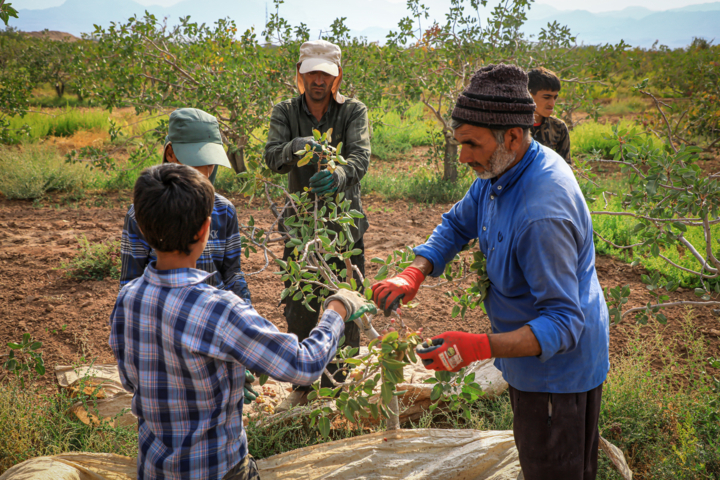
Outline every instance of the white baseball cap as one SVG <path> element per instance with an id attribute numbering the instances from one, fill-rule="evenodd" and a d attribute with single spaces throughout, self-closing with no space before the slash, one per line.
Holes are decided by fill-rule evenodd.
<path id="1" fill-rule="evenodd" d="M 304 42 L 300 48 L 299 69 L 299 73 L 303 74 L 314 71 L 321 71 L 336 77 L 339 75 L 339 68 L 341 61 L 341 51 L 338 46 L 324 40 Z"/>

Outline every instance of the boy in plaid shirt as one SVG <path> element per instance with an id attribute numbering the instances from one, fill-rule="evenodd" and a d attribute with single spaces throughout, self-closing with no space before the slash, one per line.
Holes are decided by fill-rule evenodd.
<path id="1" fill-rule="evenodd" d="M 213 181 L 219 165 L 231 168 L 224 149 L 217 119 L 201 110 L 192 108 L 182 108 L 171 113 L 169 120 L 169 130 L 163 154 L 163 162 L 178 163 L 191 166 Z M 240 264 L 241 254 L 241 242 L 237 214 L 234 206 L 224 197 L 215 193 L 210 236 L 207 246 L 198 260 L 196 268 L 212 274 L 205 282 L 220 289 L 231 291 L 244 300 L 251 302 L 250 293 Z M 120 283 L 121 287 L 142 275 L 147 265 L 156 259 L 155 253 L 138 228 L 134 206 L 131 206 L 126 215 L 121 242 L 121 256 L 122 262 Z"/>
<path id="2" fill-rule="evenodd" d="M 135 219 L 146 240 L 156 253 L 158 259 L 150 263 L 142 275 L 122 288 L 111 316 L 110 345 L 116 357 L 123 386 L 133 394 L 132 411 L 138 418 L 139 438 L 138 479 L 249 480 L 259 478 L 255 462 L 249 454 L 242 420 L 243 394 L 246 367 L 285 382 L 306 385 L 318 379 L 334 355 L 346 322 L 376 309 L 356 292 L 343 290 L 325 300 L 325 312 L 308 338 L 299 343 L 296 335 L 282 333 L 235 294 L 210 286 L 206 281 L 212 274 L 194 268 L 209 240 L 215 192 L 210 181 L 195 169 L 180 164 L 165 164 L 145 170 L 137 180 L 134 191 Z"/>

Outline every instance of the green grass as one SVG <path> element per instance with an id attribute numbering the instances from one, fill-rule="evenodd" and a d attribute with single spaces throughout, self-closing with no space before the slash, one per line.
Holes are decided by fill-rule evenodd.
<path id="1" fill-rule="evenodd" d="M 451 203 L 460 200 L 465 194 L 476 177 L 472 172 L 467 171 L 467 167 L 461 166 L 460 171 L 463 176 L 455 183 L 445 182 L 436 174 L 422 167 L 410 172 L 406 175 L 400 174 L 389 175 L 381 169 L 376 171 L 371 169 L 361 182 L 363 194 L 374 193 L 386 200 L 412 200 L 419 203 Z"/>
<path id="2" fill-rule="evenodd" d="M 610 150 L 617 144 L 612 140 L 604 137 L 612 136 L 611 123 L 603 124 L 592 121 L 588 121 L 577 126 L 570 132 L 571 152 L 573 156 L 580 155 L 591 155 L 598 151 L 603 158 L 610 158 Z M 623 124 L 632 125 L 628 122 L 620 122 Z"/>
<path id="3" fill-rule="evenodd" d="M 9 119 L 10 129 L 16 132 L 11 143 L 26 142 L 35 142 L 48 136 L 67 137 L 81 131 L 106 130 L 109 125 L 108 121 L 109 113 L 100 110 L 76 109 L 69 106 L 45 113 L 32 112 L 22 117 L 17 116 Z"/>
<path id="4" fill-rule="evenodd" d="M 686 318 L 679 320 L 683 330 L 670 340 L 660 332 L 663 327 L 654 326 L 650 335 L 641 334 L 639 326 L 630 337 L 628 356 L 614 363 L 604 388 L 600 420 L 601 435 L 622 449 L 636 479 L 720 479 L 720 386 L 708 372 L 708 354 L 704 338 L 695 330 L 690 312 Z M 618 474 L 607 469 L 599 478 L 620 479 Z"/>
<path id="5" fill-rule="evenodd" d="M 371 146 L 373 155 L 382 160 L 398 158 L 409 152 L 414 147 L 432 145 L 432 132 L 439 130 L 434 120 L 426 118 L 426 112 L 423 104 L 418 103 L 411 108 L 401 117 L 397 112 L 391 111 L 384 112 L 379 109 L 370 112 L 370 120 L 373 127 Z"/>
<path id="6" fill-rule="evenodd" d="M 0 193 L 10 199 L 35 199 L 40 198 L 52 191 L 69 192 L 84 189 L 92 180 L 93 174 L 81 165 L 67 165 L 56 149 L 30 144 L 19 148 L 0 146 Z"/>
<path id="7" fill-rule="evenodd" d="M 68 410 L 78 401 L 93 402 L 92 398 L 85 396 L 72 399 L 65 393 L 49 395 L 40 393 L 34 388 L 21 388 L 18 381 L 12 380 L 0 382 L 0 474 L 10 467 L 34 457 L 59 454 L 69 452 L 101 452 L 132 456 L 137 456 L 137 426 L 116 427 L 107 422 L 97 426 L 86 425 L 73 416 L 68 414 Z"/>

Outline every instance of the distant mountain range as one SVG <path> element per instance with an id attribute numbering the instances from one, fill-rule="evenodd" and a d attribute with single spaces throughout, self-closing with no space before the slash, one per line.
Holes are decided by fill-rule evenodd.
<path id="1" fill-rule="evenodd" d="M 661 44 L 671 47 L 683 47 L 691 43 L 693 37 L 703 37 L 709 40 L 720 40 L 720 2 L 693 5 L 659 12 L 640 7 L 628 7 L 619 11 L 596 13 L 581 10 L 567 11 L 558 10 L 548 5 L 538 4 L 531 7 L 526 24 L 523 29 L 525 33 L 536 34 L 550 22 L 554 21 L 569 26 L 572 33 L 578 36 L 578 43 L 591 44 L 618 43 L 621 39 L 634 46 L 650 47 L 656 40 Z"/>
<path id="2" fill-rule="evenodd" d="M 694 36 L 720 40 L 720 1 L 663 11 L 655 11 L 640 7 L 628 7 L 619 11 L 597 13 L 581 10 L 565 11 L 543 4 L 533 4 L 528 14 L 528 20 L 522 30 L 529 35 L 537 35 L 550 21 L 569 26 L 579 43 L 590 44 L 616 43 L 622 40 L 634 46 L 650 47 L 655 41 L 671 47 L 682 47 L 688 45 Z M 18 19 L 10 18 L 10 25 L 23 31 L 56 30 L 78 35 L 91 32 L 94 24 L 108 26 L 112 21 L 123 22 L 135 14 L 142 16 L 146 10 L 160 18 L 168 18 L 168 23 L 175 23 L 179 17 L 188 16 L 200 23 L 212 23 L 219 18 L 231 17 L 242 31 L 252 26 L 260 33 L 264 28 L 268 7 L 272 8 L 272 3 L 261 0 L 238 0 L 230 2 L 226 0 L 185 0 L 169 7 L 155 6 L 145 7 L 132 0 L 66 0 L 61 6 L 32 10 L 20 9 Z M 293 25 L 303 22 L 309 25 L 313 39 L 338 16 L 347 17 L 346 24 L 353 29 L 350 34 L 382 42 L 389 31 L 395 28 L 398 20 L 407 15 L 405 3 L 386 0 L 286 0 L 279 13 Z M 434 11 L 445 12 L 437 5 Z M 425 0 L 436 4 L 437 0 Z"/>

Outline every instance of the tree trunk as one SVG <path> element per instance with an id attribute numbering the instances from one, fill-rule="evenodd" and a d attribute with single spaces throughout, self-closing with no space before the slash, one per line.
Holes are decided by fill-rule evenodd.
<path id="1" fill-rule="evenodd" d="M 244 160 L 244 148 L 238 148 L 233 154 L 228 151 L 227 156 L 230 163 L 232 167 L 236 174 L 241 173 L 247 171 L 247 169 Z"/>
<path id="2" fill-rule="evenodd" d="M 58 98 L 63 98 L 65 89 L 65 83 L 61 81 L 57 81 L 55 85 L 56 95 L 57 93 Z"/>
<path id="3" fill-rule="evenodd" d="M 443 179 L 445 181 L 456 182 L 458 177 L 458 172 L 457 168 L 458 160 L 457 156 L 458 144 L 452 136 L 452 131 L 445 134 L 445 136 L 444 172 Z"/>

